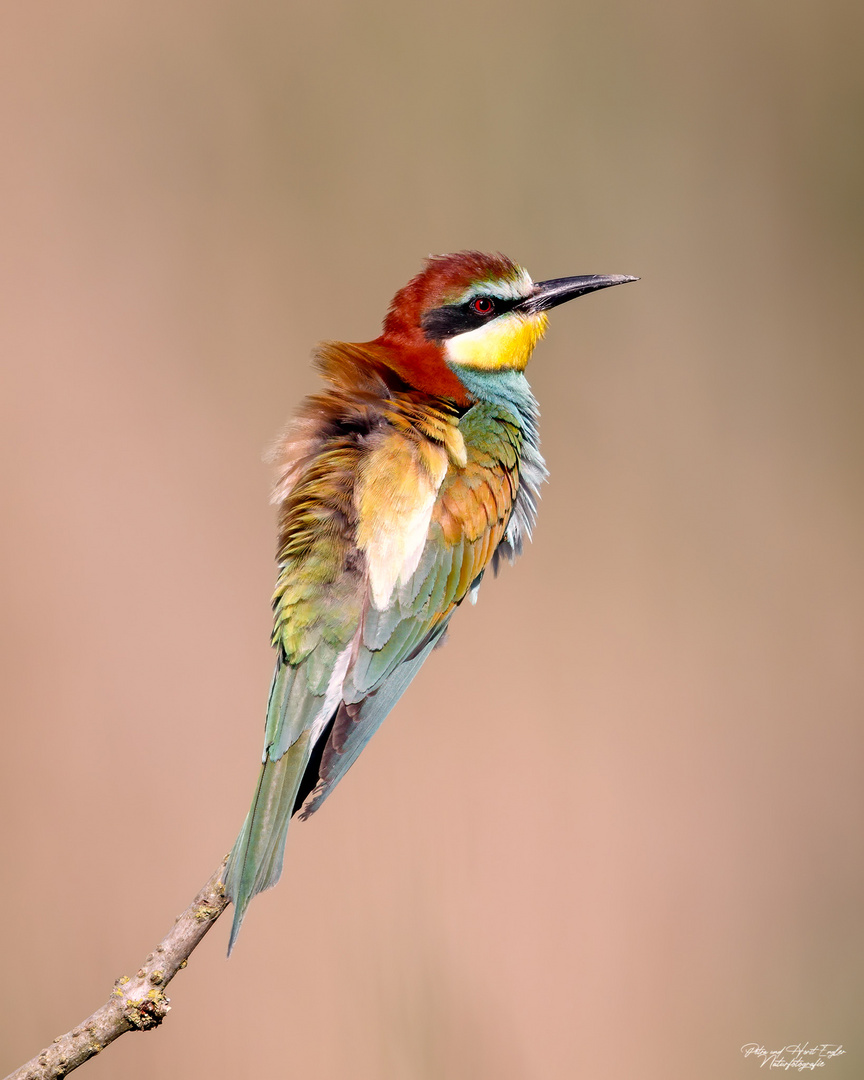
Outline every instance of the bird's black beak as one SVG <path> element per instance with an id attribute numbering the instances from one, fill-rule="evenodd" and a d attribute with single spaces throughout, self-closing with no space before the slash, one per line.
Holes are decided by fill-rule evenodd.
<path id="1" fill-rule="evenodd" d="M 589 275 L 554 279 L 535 283 L 533 293 L 524 300 L 515 308 L 529 314 L 534 314 L 547 310 L 584 294 L 613 286 L 638 280 L 638 277 L 622 275 Z"/>

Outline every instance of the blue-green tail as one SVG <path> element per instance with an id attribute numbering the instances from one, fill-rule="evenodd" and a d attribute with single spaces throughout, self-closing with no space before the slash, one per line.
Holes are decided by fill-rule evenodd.
<path id="1" fill-rule="evenodd" d="M 227 895 L 234 905 L 234 914 L 228 949 L 230 955 L 250 901 L 258 893 L 276 884 L 281 875 L 286 838 L 299 787 L 308 759 L 308 731 L 304 733 L 278 760 L 267 759 L 263 764 L 252 805 L 229 857 L 224 884 Z"/>

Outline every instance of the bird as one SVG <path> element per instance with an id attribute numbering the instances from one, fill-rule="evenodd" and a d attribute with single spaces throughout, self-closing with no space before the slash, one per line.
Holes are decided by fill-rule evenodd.
<path id="1" fill-rule="evenodd" d="M 447 631 L 453 612 L 467 598 L 474 602 L 485 572 L 519 555 L 535 524 L 539 489 L 547 475 L 538 440 L 538 406 L 523 371 L 545 331 L 550 309 L 588 293 L 639 279 L 625 275 L 587 275 L 534 282 L 526 270 L 502 254 L 462 251 L 427 258 L 424 268 L 393 297 L 379 337 L 365 343 L 323 342 L 312 355 L 326 388 L 307 398 L 273 454 L 279 473 L 272 500 L 278 508 L 278 567 L 272 640 L 277 656 L 267 706 L 262 764 L 250 810 L 228 858 L 223 887 L 234 908 L 228 951 L 232 950 L 251 899 L 280 880 L 289 822 L 296 813 L 304 820 L 314 813 L 349 769 Z"/>

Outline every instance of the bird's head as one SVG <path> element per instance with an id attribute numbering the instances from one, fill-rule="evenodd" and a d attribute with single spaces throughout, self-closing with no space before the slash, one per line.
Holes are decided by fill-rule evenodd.
<path id="1" fill-rule="evenodd" d="M 547 326 L 547 310 L 585 293 L 637 279 L 623 275 L 570 277 L 535 283 L 527 272 L 504 255 L 466 251 L 428 258 L 424 269 L 394 296 L 378 343 L 387 351 L 390 366 L 410 385 L 429 393 L 451 398 L 465 405 L 472 400 L 459 376 L 461 371 L 488 373 L 523 370 Z"/>

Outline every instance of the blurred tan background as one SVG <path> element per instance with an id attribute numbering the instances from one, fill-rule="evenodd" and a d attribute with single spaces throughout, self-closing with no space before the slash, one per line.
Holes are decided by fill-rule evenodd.
<path id="1" fill-rule="evenodd" d="M 864 1075 L 862 717 L 864 636 L 862 370 L 864 259 L 864 9 L 857 0 L 477 3 L 209 2 L 27 1 L 0 15 L 3 695 L 0 1074 L 84 1017 L 157 941 L 234 840 L 255 780 L 272 658 L 268 645 L 275 533 L 262 454 L 314 380 L 307 358 L 316 339 L 375 337 L 388 300 L 430 251 L 503 249 L 539 278 L 595 272 L 639 273 L 642 282 L 561 308 L 529 372 L 543 409 L 543 444 L 551 472 L 534 545 L 455 620 L 452 634 L 320 815 L 291 831 L 283 885 L 255 901 L 230 964 L 222 921 L 169 990 L 176 1010 L 159 1033 L 123 1038 L 81 1076 L 333 1080 L 727 1080 L 759 1073 L 741 1044 L 843 1043 L 848 1054 L 826 1064 L 825 1080 Z"/>

